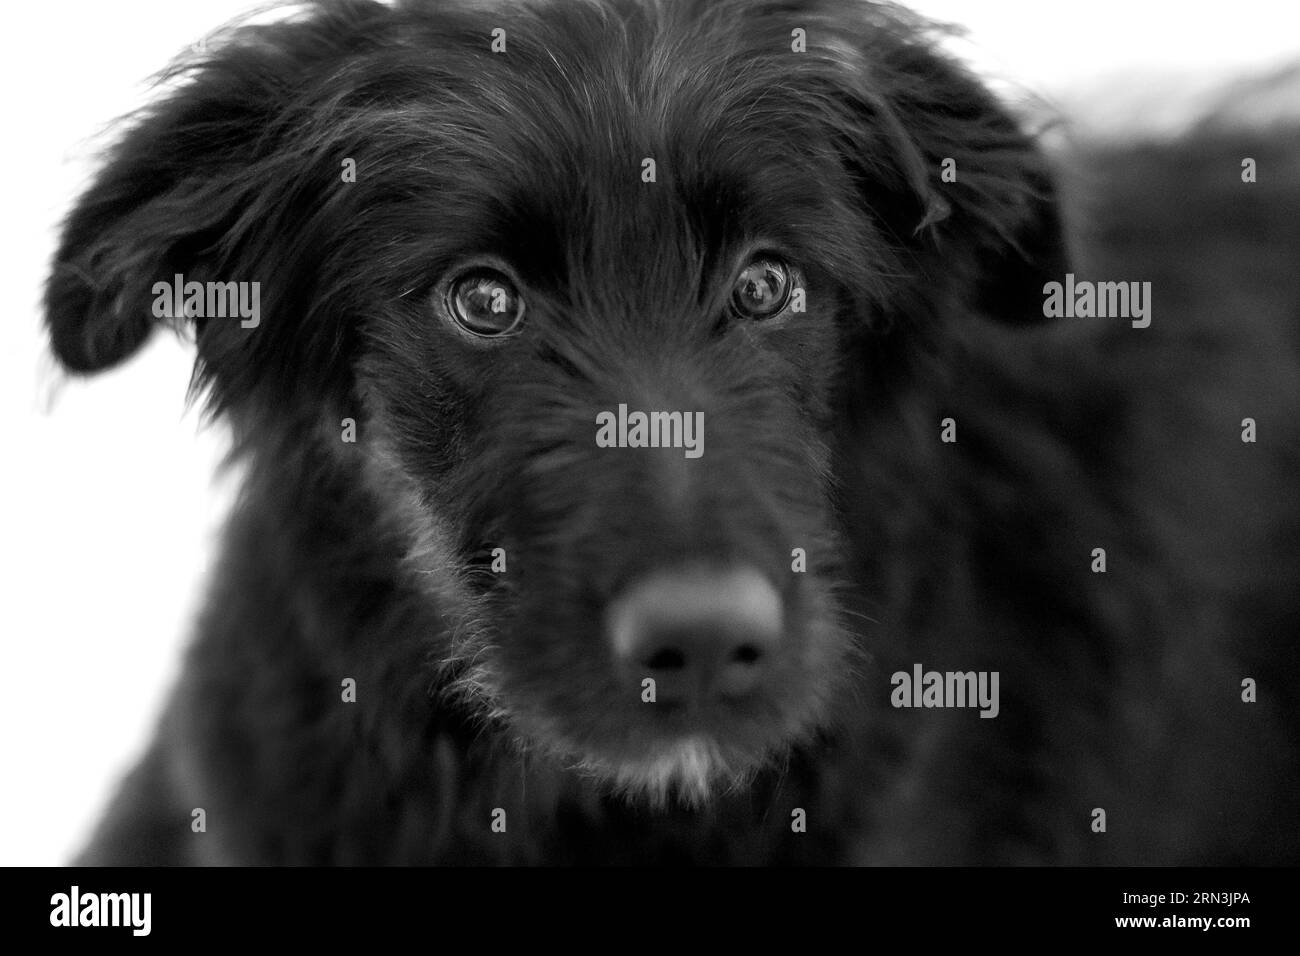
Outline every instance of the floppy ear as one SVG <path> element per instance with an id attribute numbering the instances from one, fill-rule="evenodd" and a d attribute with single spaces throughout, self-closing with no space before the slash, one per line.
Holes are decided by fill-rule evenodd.
<path id="1" fill-rule="evenodd" d="M 1038 144 L 985 86 L 965 70 L 926 51 L 911 48 L 898 67 L 909 81 L 895 86 L 888 99 L 912 148 L 904 147 L 901 159 L 926 216 L 919 221 L 914 239 L 930 243 L 923 253 L 932 277 L 947 278 L 956 294 L 983 314 L 1008 323 L 1029 323 L 1043 321 L 1044 283 L 1062 279 L 1070 265 L 1053 170 Z"/>
<path id="2" fill-rule="evenodd" d="M 83 374 L 109 367 L 131 356 L 146 341 L 156 323 L 149 293 L 154 282 L 181 272 L 190 275 L 219 235 L 221 222 L 231 216 L 241 200 L 228 185 L 228 173 L 222 172 L 220 184 L 213 175 L 219 167 L 210 153 L 211 145 L 195 135 L 213 104 L 193 104 L 177 96 L 141 120 L 114 149 L 93 185 L 80 199 L 64 225 L 61 240 L 46 287 L 45 309 L 53 350 L 66 368 Z M 238 143 L 221 143 L 217 150 L 238 149 Z"/>
<path id="3" fill-rule="evenodd" d="M 187 322 L 158 308 L 153 288 L 181 274 L 185 281 L 259 283 L 263 313 L 293 299 L 293 284 L 302 280 L 294 267 L 313 256 L 312 227 L 329 208 L 328 186 L 339 181 L 339 143 L 326 143 L 294 112 L 307 113 L 297 98 L 365 40 L 374 40 L 388 9 L 370 2 L 345 2 L 322 8 L 303 21 L 240 27 L 213 41 L 211 52 L 186 55 L 163 77 L 175 90 L 139 116 L 108 155 L 101 171 L 67 218 L 46 288 L 45 307 L 53 351 L 69 371 L 89 374 L 127 359 L 143 345 L 156 325 Z M 289 320 L 248 328 L 237 318 L 194 318 L 202 374 L 213 375 L 213 365 L 258 353 L 264 367 L 278 351 L 282 371 L 286 349 L 326 333 Z"/>
<path id="4" fill-rule="evenodd" d="M 861 170 L 871 206 L 906 252 L 914 273 L 910 285 L 923 290 L 931 307 L 942 312 L 958 303 L 1010 324 L 1042 321 L 1043 284 L 1067 273 L 1069 258 L 1051 167 L 1036 141 L 982 83 L 967 70 L 937 50 L 934 27 L 919 17 L 900 11 L 873 7 L 867 15 L 873 21 L 867 29 L 854 28 L 840 34 L 827 60 L 839 73 L 840 94 L 859 130 L 865 165 Z"/>

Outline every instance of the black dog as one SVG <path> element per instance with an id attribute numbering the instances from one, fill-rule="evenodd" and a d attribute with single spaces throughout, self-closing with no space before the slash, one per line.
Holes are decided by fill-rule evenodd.
<path id="1" fill-rule="evenodd" d="M 936 51 L 930 27 L 898 9 L 846 2 L 529 3 L 475 11 L 456 3 L 322 2 L 298 20 L 236 29 L 178 67 L 178 88 L 135 123 L 68 221 L 46 297 L 53 348 L 70 371 L 87 374 L 128 358 L 160 322 L 194 330 L 197 387 L 230 425 L 249 472 L 193 649 L 156 741 L 82 859 L 87 862 L 1185 862 L 1295 859 L 1294 655 L 1297 510 L 1283 497 L 1296 476 L 1296 344 L 1280 339 L 1294 303 L 1199 290 L 1169 250 L 1143 258 L 1171 208 L 1194 220 L 1177 235 L 1190 245 L 1214 213 L 1180 196 L 1137 224 L 1130 197 L 1092 209 L 1084 261 L 1067 255 L 1053 174 L 1032 138 L 977 80 Z M 1070 275 L 1154 284 L 1154 320 L 1044 317 L 1044 285 Z M 1283 187 L 1239 184 L 1230 143 L 1222 176 L 1238 190 L 1233 222 L 1279 222 Z M 930 693 L 929 670 L 962 676 Z"/>

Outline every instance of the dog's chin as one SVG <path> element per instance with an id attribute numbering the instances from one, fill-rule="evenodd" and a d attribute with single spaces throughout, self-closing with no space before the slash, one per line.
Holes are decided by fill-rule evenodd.
<path id="1" fill-rule="evenodd" d="M 610 735 L 608 722 L 602 727 L 566 732 L 557 721 L 509 719 L 514 738 L 533 759 L 548 760 L 559 773 L 578 777 L 631 804 L 660 809 L 671 806 L 699 809 L 750 786 L 762 772 L 781 766 L 806 737 L 808 732 L 785 733 L 794 727 L 745 728 L 683 724 L 673 728 L 626 727 L 621 733 Z"/>
<path id="2" fill-rule="evenodd" d="M 696 734 L 675 739 L 657 741 L 635 754 L 622 754 L 573 751 L 565 762 L 574 771 L 632 803 L 646 804 L 658 808 L 673 804 L 694 807 L 705 806 L 724 794 L 743 788 L 771 760 L 772 755 L 747 755 L 722 745 L 710 735 Z"/>

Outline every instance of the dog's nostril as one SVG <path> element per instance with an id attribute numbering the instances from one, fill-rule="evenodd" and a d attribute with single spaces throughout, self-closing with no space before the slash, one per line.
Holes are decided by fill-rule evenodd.
<path id="1" fill-rule="evenodd" d="M 654 653 L 644 662 L 646 667 L 651 670 L 662 670 L 666 671 L 683 669 L 686 665 L 686 659 L 684 653 L 674 648 L 663 648 Z"/>
<path id="2" fill-rule="evenodd" d="M 674 647 L 667 647 L 656 650 L 642 661 L 644 667 L 651 671 L 677 671 L 685 669 L 688 665 L 686 653 Z M 729 662 L 733 664 L 744 665 L 756 664 L 762 656 L 762 650 L 751 644 L 743 644 L 730 651 Z"/>

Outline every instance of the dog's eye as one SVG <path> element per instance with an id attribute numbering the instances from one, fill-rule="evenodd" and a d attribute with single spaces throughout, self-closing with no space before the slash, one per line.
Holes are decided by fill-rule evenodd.
<path id="1" fill-rule="evenodd" d="M 520 328 L 524 312 L 524 301 L 511 280 L 501 273 L 488 268 L 475 268 L 459 276 L 448 287 L 446 299 L 448 312 L 463 329 L 477 336 L 493 337 L 511 334 Z"/>
<path id="2" fill-rule="evenodd" d="M 752 260 L 739 275 L 732 291 L 732 308 L 739 317 L 750 319 L 765 319 L 778 314 L 784 310 L 790 299 L 793 283 L 790 267 L 775 257 L 765 256 Z"/>

